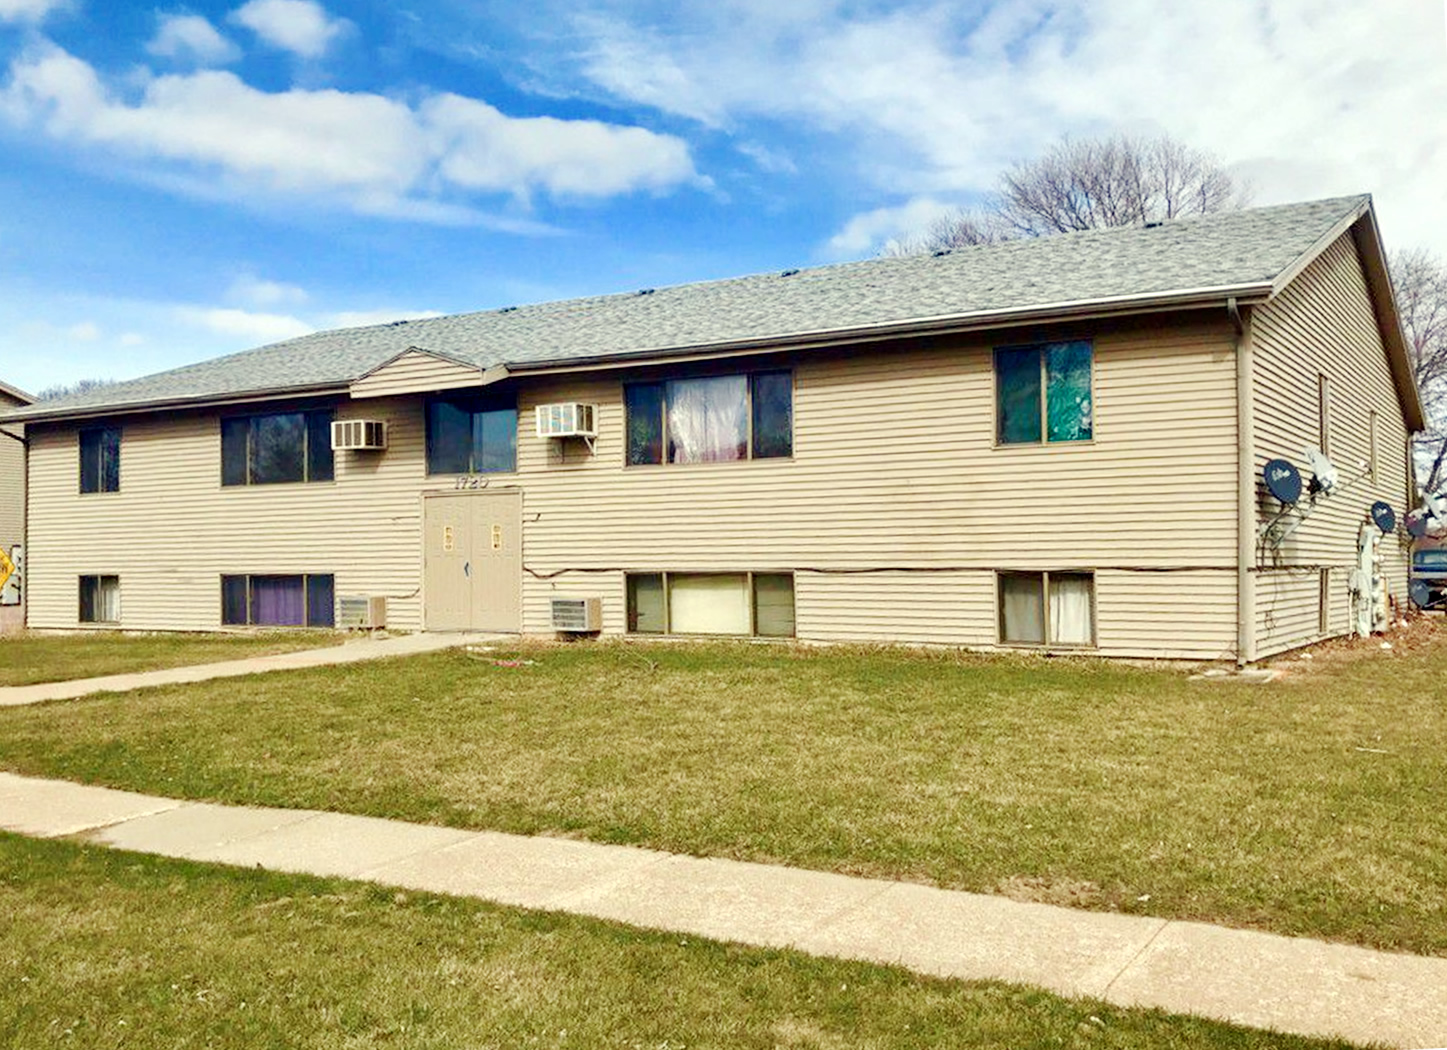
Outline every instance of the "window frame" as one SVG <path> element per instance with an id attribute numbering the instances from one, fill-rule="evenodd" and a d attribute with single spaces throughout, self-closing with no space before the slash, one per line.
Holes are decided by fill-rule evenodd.
<path id="1" fill-rule="evenodd" d="M 992 400 L 991 404 L 993 417 L 992 444 L 995 449 L 1084 445 L 1094 443 L 1096 434 L 1095 391 L 1097 383 L 1094 338 L 1046 340 L 993 347 L 991 356 Z M 1049 436 L 1049 347 L 1081 344 L 1087 347 L 1090 355 L 1089 374 L 1090 418 L 1090 437 L 1052 440 Z M 1030 440 L 1004 441 L 1001 431 L 1004 417 L 1000 411 L 1002 387 L 1000 376 L 1000 358 L 1002 353 L 1025 350 L 1037 351 L 1039 367 L 1039 436 Z"/>
<path id="2" fill-rule="evenodd" d="M 106 625 L 113 626 L 120 625 L 122 618 L 120 575 L 112 573 L 83 574 L 78 577 L 78 599 L 77 622 L 81 624 Z M 95 612 L 103 604 L 100 599 L 107 581 L 111 581 L 114 590 L 115 602 L 115 615 L 113 619 L 102 619 Z M 87 587 L 93 585 L 95 589 L 88 599 Z"/>
<path id="3" fill-rule="evenodd" d="M 1092 651 L 1099 648 L 1098 631 L 1098 573 L 1093 569 L 1025 570 L 1002 569 L 995 571 L 995 587 L 997 644 L 1001 646 L 1047 650 L 1062 649 L 1077 651 Z M 1089 642 L 1064 642 L 1051 640 L 1052 628 L 1050 614 L 1052 576 L 1065 577 L 1088 577 L 1090 581 L 1090 617 L 1091 637 Z M 1003 582 L 1006 578 L 1038 578 L 1041 584 L 1043 640 L 1039 642 L 1010 640 L 1006 636 Z"/>
<path id="4" fill-rule="evenodd" d="M 786 367 L 666 377 L 648 380 L 626 381 L 622 384 L 622 401 L 624 412 L 623 464 L 625 468 L 640 468 L 711 466 L 720 463 L 745 463 L 757 461 L 790 461 L 794 460 L 796 386 L 794 369 Z M 668 389 L 670 384 L 741 378 L 744 382 L 744 457 L 732 460 L 679 462 L 671 458 L 673 445 L 668 428 L 669 406 Z M 785 376 L 788 381 L 788 454 L 756 455 L 756 390 L 759 379 L 770 376 Z M 631 412 L 629 406 L 630 390 L 656 389 L 659 415 L 660 457 L 658 461 L 634 462 L 630 457 Z"/>
<path id="5" fill-rule="evenodd" d="M 426 398 L 423 411 L 424 449 L 424 470 L 427 477 L 462 476 L 477 474 L 516 474 L 520 441 L 519 412 L 515 395 L 498 397 L 495 393 L 487 395 L 455 395 L 439 394 Z M 466 412 L 469 418 L 468 469 L 461 471 L 433 469 L 434 448 L 433 407 L 444 404 Z M 485 468 L 477 466 L 478 451 L 472 438 L 477 426 L 475 417 L 481 413 L 511 411 L 512 417 L 511 465 L 505 469 Z"/>
<path id="6" fill-rule="evenodd" d="M 1319 446 L 1321 453 L 1329 458 L 1332 454 L 1331 444 L 1333 405 L 1331 378 L 1324 373 L 1318 373 L 1318 428 Z"/>
<path id="7" fill-rule="evenodd" d="M 219 421 L 220 439 L 220 484 L 223 489 L 243 489 L 261 486 L 329 483 L 335 481 L 335 455 L 330 442 L 331 423 L 335 421 L 336 409 L 330 406 L 322 408 L 289 408 L 266 412 L 253 412 L 221 416 Z M 257 480 L 253 477 L 255 466 L 253 453 L 256 446 L 258 421 L 297 415 L 303 416 L 301 457 L 302 475 L 301 479 Z M 244 480 L 228 480 L 228 427 L 245 422 L 246 434 L 244 445 Z M 323 476 L 313 476 L 319 460 L 314 444 L 324 433 L 328 467 Z"/>
<path id="8" fill-rule="evenodd" d="M 220 623 L 222 627 L 273 629 L 335 629 L 336 611 L 335 573 L 264 573 L 222 573 L 219 578 L 220 610 Z M 300 580 L 302 607 L 302 624 L 271 624 L 255 622 L 253 610 L 256 603 L 253 581 L 258 579 L 277 580 Z M 240 581 L 244 591 L 245 621 L 228 620 L 227 581 Z M 313 580 L 329 579 L 331 599 L 325 620 L 319 621 L 313 614 Z"/>
<path id="9" fill-rule="evenodd" d="M 79 428 L 77 432 L 78 467 L 78 490 L 81 495 L 91 495 L 120 492 L 120 465 L 122 438 L 122 428 L 115 424 Z M 87 438 L 93 435 L 100 437 L 93 451 L 96 460 L 92 467 L 94 474 L 94 484 L 87 487 Z M 105 469 L 106 446 L 113 443 L 115 467 L 113 485 L 109 485 Z"/>
<path id="10" fill-rule="evenodd" d="M 797 637 L 797 574 L 792 571 L 768 572 L 728 570 L 700 570 L 678 571 L 667 570 L 655 572 L 626 572 L 624 581 L 625 633 L 647 637 L 736 638 L 792 639 Z M 747 634 L 731 634 L 710 632 L 682 632 L 673 630 L 672 615 L 672 581 L 680 577 L 744 577 L 749 619 L 749 628 Z M 793 613 L 793 630 L 787 634 L 776 633 L 764 634 L 759 633 L 759 590 L 757 584 L 758 578 L 788 578 Z M 663 626 L 660 631 L 640 631 L 637 627 L 637 612 L 633 590 L 633 580 L 657 578 L 661 582 Z"/>

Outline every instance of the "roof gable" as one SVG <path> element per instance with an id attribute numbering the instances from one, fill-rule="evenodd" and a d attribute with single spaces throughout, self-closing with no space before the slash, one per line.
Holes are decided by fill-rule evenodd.
<path id="1" fill-rule="evenodd" d="M 368 398 L 478 386 L 488 382 L 483 369 L 475 365 L 417 347 L 410 347 L 357 379 L 349 386 L 352 398 Z"/>

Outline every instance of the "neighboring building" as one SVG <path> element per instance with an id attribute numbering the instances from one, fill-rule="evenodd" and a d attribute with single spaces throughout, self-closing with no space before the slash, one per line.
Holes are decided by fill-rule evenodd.
<path id="1" fill-rule="evenodd" d="M 0 550 L 9 558 L 19 548 L 23 547 L 25 536 L 25 516 L 26 460 L 24 440 L 25 428 L 19 424 L 0 425 Z M 23 628 L 25 623 L 23 600 L 23 582 L 12 575 L 8 588 L 0 591 L 0 634 Z M 30 405 L 35 401 L 31 395 L 0 381 L 0 414 L 17 407 Z"/>
<path id="2" fill-rule="evenodd" d="M 331 623 L 343 596 L 385 597 L 389 627 L 552 632 L 551 598 L 599 598 L 603 632 L 734 634 L 1083 650 L 1114 656 L 1253 659 L 1350 630 L 1368 509 L 1378 499 L 1406 509 L 1408 434 L 1424 425 L 1369 198 L 1352 197 L 1036 240 L 318 334 L 19 410 L 31 433 L 30 624 L 47 628 L 212 629 L 228 623 Z M 1259 482 L 1263 463 L 1321 445 L 1339 466 L 1340 484 L 1278 547 L 1258 537 L 1277 509 Z M 537 406 L 592 405 L 596 437 L 536 437 Z M 1407 545 L 1394 535 L 1377 544 L 1377 586 L 1405 601 Z M 386 450 L 331 450 L 333 421 L 384 421 Z M 551 425 L 587 431 L 589 420 L 556 408 Z M 344 444 L 377 439 L 358 426 Z"/>

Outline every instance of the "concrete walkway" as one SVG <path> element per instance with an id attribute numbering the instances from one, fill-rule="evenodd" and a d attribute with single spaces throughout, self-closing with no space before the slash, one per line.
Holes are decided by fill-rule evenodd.
<path id="1" fill-rule="evenodd" d="M 1185 922 L 1074 910 L 906 884 L 566 840 L 471 832 L 323 812 L 245 808 L 193 803 L 0 773 L 0 828 L 42 837 L 79 835 L 109 846 L 196 860 L 360 879 L 431 892 L 476 897 L 518 906 L 567 912 L 724 940 L 899 965 L 922 974 L 965 979 L 995 978 L 1128 1005 L 1151 1006 L 1291 1032 L 1410 1047 L 1447 1047 L 1447 958 L 1423 958 Z"/>
<path id="2" fill-rule="evenodd" d="M 201 664 L 150 671 L 32 685 L 0 688 L 0 707 L 26 705 L 50 700 L 71 699 L 102 692 L 121 692 L 149 686 L 196 682 L 280 670 L 360 662 L 395 656 L 404 656 L 478 643 L 516 639 L 514 635 L 453 633 L 415 633 L 379 639 L 358 639 L 341 645 L 247 658 L 217 663 Z"/>

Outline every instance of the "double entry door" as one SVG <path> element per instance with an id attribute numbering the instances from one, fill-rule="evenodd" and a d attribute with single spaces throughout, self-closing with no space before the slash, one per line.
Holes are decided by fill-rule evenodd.
<path id="1" fill-rule="evenodd" d="M 425 495 L 424 500 L 424 621 L 427 631 L 467 630 L 517 632 L 521 630 L 522 541 L 522 494 L 519 489 Z"/>

